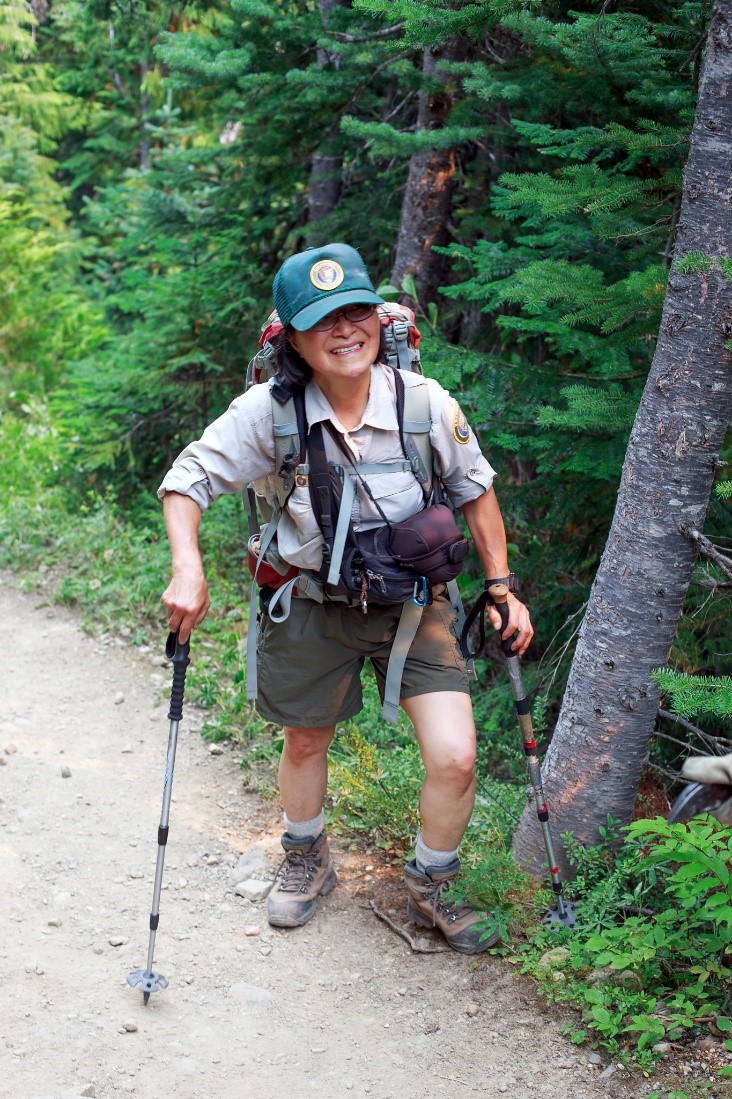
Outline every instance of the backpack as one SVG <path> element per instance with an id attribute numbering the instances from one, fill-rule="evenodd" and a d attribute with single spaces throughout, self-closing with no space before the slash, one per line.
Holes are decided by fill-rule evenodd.
<path id="1" fill-rule="evenodd" d="M 274 508 L 248 485 L 243 494 L 249 527 L 248 564 L 254 580 L 249 622 L 253 622 L 259 585 L 262 609 L 275 622 L 288 618 L 293 593 L 322 602 L 327 588 L 327 597 L 351 601 L 359 596 L 357 589 L 348 587 L 349 563 L 355 552 L 364 552 L 349 522 L 340 523 L 345 532 L 338 549 L 338 579 L 329 564 L 337 532 L 324 530 L 322 509 L 324 480 L 327 476 L 321 435 L 319 467 L 308 465 L 309 439 L 302 391 L 295 391 L 275 377 L 275 338 L 283 329 L 275 310 L 262 326 L 259 351 L 247 366 L 246 387 L 269 382 L 271 389 L 277 477 L 277 499 Z M 405 306 L 387 302 L 377 307 L 385 338 L 387 364 L 394 370 L 397 387 L 397 416 L 405 462 L 391 465 L 412 470 L 422 489 L 426 508 L 416 515 L 439 514 L 437 530 L 447 538 L 445 555 L 455 566 L 444 578 L 461 624 L 465 616 L 455 579 L 468 548 L 455 526 L 451 511 L 443 502 L 431 508 L 440 483 L 434 478 L 430 434 L 431 425 L 428 386 L 419 382 L 423 375 L 419 353 L 420 334 L 412 311 Z M 320 576 L 289 565 L 277 554 L 276 524 L 296 483 L 308 483 L 311 472 L 320 475 L 320 499 L 311 483 L 311 497 L 324 539 L 324 565 Z M 425 605 L 430 601 L 428 584 L 418 591 L 413 568 L 395 569 L 388 595 L 380 599 L 377 583 L 368 599 L 378 605 L 402 604 L 402 612 L 387 671 L 383 714 L 390 723 L 397 721 L 402 670 Z M 247 696 L 256 699 L 256 631 L 250 628 L 247 640 Z M 373 546 L 375 578 L 383 587 L 389 547 L 382 546 L 382 558 Z M 337 513 L 341 499 L 338 485 L 331 485 L 330 499 Z M 414 521 L 389 526 L 389 542 L 394 541 L 394 531 Z M 345 516 L 350 518 L 350 499 L 345 500 Z M 343 476 L 343 486 L 348 489 L 352 480 Z M 362 480 L 354 464 L 354 475 Z"/>

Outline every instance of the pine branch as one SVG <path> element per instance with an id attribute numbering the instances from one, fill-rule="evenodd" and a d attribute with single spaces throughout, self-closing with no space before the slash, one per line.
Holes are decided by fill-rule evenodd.
<path id="1" fill-rule="evenodd" d="M 715 736 L 706 732 L 686 719 L 665 709 L 659 707 L 657 713 L 658 717 L 679 725 L 696 737 L 707 750 L 711 749 L 716 754 L 723 754 L 732 746 L 732 742 L 722 737 Z M 675 741 L 687 747 L 687 742 Z M 659 734 L 670 740 L 665 734 Z"/>
<path id="2" fill-rule="evenodd" d="M 702 554 L 712 561 L 732 580 L 732 559 L 721 553 L 717 547 L 699 531 L 695 529 L 682 524 L 680 530 L 683 535 L 696 544 Z"/>
<path id="3" fill-rule="evenodd" d="M 346 43 L 353 43 L 368 42 L 393 36 L 401 32 L 405 25 L 404 20 L 389 27 L 376 30 L 369 34 L 361 35 L 354 35 L 343 32 L 334 32 L 333 36 Z"/>

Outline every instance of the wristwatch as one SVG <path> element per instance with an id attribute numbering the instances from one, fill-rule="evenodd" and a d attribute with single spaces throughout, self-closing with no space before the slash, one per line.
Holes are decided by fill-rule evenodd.
<path id="1" fill-rule="evenodd" d="M 508 576 L 488 579 L 486 579 L 484 587 L 487 589 L 492 586 L 498 584 L 506 585 L 510 593 L 516 593 L 519 589 L 519 582 L 517 577 L 514 573 L 510 573 Z"/>

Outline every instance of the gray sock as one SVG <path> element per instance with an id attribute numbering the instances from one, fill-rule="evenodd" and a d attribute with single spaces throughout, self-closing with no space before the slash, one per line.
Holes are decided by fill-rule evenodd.
<path id="1" fill-rule="evenodd" d="M 323 830 L 324 826 L 324 815 L 322 811 L 316 817 L 308 821 L 296 822 L 290 820 L 286 814 L 284 814 L 285 829 L 288 835 L 295 839 L 299 839 L 309 837 L 317 838 Z"/>
<path id="2" fill-rule="evenodd" d="M 415 848 L 415 860 L 417 869 L 424 873 L 428 867 L 433 868 L 441 868 L 446 867 L 452 863 L 458 856 L 458 849 L 447 851 L 440 851 L 433 849 L 426 845 L 421 832 L 417 836 Z"/>

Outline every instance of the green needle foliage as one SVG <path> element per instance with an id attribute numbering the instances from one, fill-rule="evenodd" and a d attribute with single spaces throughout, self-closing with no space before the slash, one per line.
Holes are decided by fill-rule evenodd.
<path id="1" fill-rule="evenodd" d="M 52 68 L 38 59 L 34 37 L 35 21 L 22 1 L 8 0 L 0 5 L 0 268 L 3 282 L 0 291 L 0 404 L 22 402 L 27 394 L 49 389 L 57 382 L 64 359 L 78 339 L 83 343 L 94 326 L 94 311 L 87 307 L 75 283 L 81 252 L 69 225 L 64 191 L 56 179 L 53 155 L 60 139 L 78 113 L 75 102 L 58 90 Z"/>

